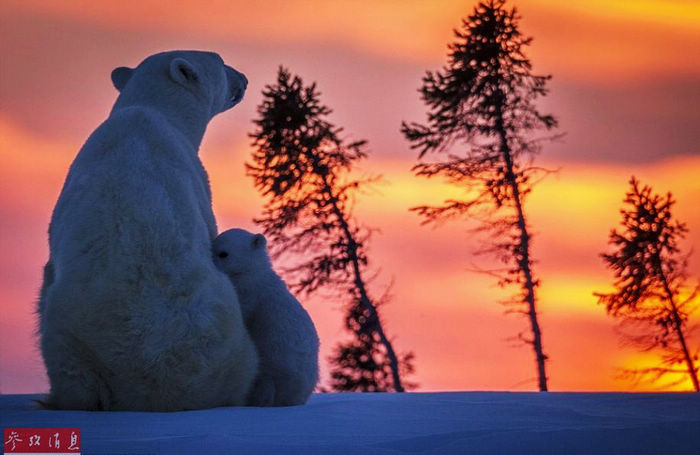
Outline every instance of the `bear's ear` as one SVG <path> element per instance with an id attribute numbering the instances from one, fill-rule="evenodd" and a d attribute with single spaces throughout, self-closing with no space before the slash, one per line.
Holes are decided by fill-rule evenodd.
<path id="1" fill-rule="evenodd" d="M 260 248 L 266 246 L 266 239 L 263 234 L 255 234 L 253 237 L 252 244 L 254 249 Z"/>
<path id="2" fill-rule="evenodd" d="M 127 83 L 133 73 L 133 69 L 126 67 L 117 67 L 112 71 L 111 75 L 111 79 L 116 89 L 121 92 L 124 87 Z"/>
<path id="3" fill-rule="evenodd" d="M 178 57 L 173 59 L 170 64 L 170 76 L 175 82 L 186 86 L 198 81 L 199 78 L 196 70 L 186 59 Z"/>

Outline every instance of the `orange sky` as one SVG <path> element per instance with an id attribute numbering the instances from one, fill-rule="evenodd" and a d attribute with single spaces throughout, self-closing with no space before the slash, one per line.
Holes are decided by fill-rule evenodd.
<path id="1" fill-rule="evenodd" d="M 504 315 L 496 301 L 507 296 L 490 278 L 467 271 L 475 266 L 488 267 L 490 259 L 472 254 L 481 245 L 462 222 L 435 229 L 424 227 L 408 207 L 459 195 L 459 189 L 413 177 L 409 171 L 416 158 L 397 131 L 401 120 L 422 120 L 424 110 L 416 93 L 423 71 L 441 66 L 452 30 L 474 2 L 384 0 L 380 2 L 332 1 L 205 2 L 183 1 L 168 9 L 153 1 L 72 1 L 4 0 L 0 6 L 0 221 L 0 392 L 43 392 L 48 387 L 34 337 L 34 301 L 47 251 L 46 227 L 68 166 L 87 135 L 104 119 L 116 95 L 108 76 L 113 66 L 134 65 L 149 53 L 172 48 L 210 49 L 219 52 L 229 64 L 246 73 L 251 82 L 246 100 L 233 111 L 214 119 L 200 151 L 211 177 L 215 209 L 221 230 L 236 226 L 254 229 L 251 218 L 259 213 L 261 203 L 242 167 L 249 154 L 247 136 L 263 84 L 273 81 L 277 65 L 285 64 L 308 81 L 316 80 L 335 121 L 353 137 L 369 139 L 373 154 L 362 166 L 368 171 L 384 174 L 387 184 L 357 200 L 358 217 L 380 230 L 371 243 L 372 262 L 383 270 L 376 293 L 393 277 L 393 302 L 384 308 L 384 317 L 398 349 L 415 351 L 419 390 L 534 390 L 534 359 L 528 347 L 512 348 L 507 338 L 526 328 L 526 320 Z M 530 51 L 536 71 L 553 74 L 552 92 L 541 105 L 559 117 L 566 139 L 545 148 L 538 162 L 562 170 L 539 184 L 526 205 L 535 236 L 536 272 L 541 276 L 540 308 L 552 390 L 629 390 L 630 384 L 615 378 L 615 367 L 639 365 L 650 358 L 619 346 L 612 322 L 596 304 L 591 292 L 606 289 L 611 277 L 597 256 L 605 247 L 608 230 L 618 222 L 618 211 L 631 173 L 662 191 L 672 190 L 678 200 L 676 213 L 691 228 L 687 247 L 700 245 L 700 140 L 697 129 L 700 119 L 700 5 L 686 1 L 532 1 L 520 1 L 523 31 L 536 37 Z M 317 324 L 325 357 L 342 333 L 342 315 L 335 304 L 313 300 L 306 303 Z M 699 276 L 700 258 L 692 259 L 690 273 Z"/>

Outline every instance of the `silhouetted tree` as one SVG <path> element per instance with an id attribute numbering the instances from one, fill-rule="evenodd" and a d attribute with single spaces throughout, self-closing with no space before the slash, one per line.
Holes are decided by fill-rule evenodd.
<path id="1" fill-rule="evenodd" d="M 366 141 L 345 142 L 340 136 L 342 130 L 324 119 L 332 110 L 320 103 L 315 83 L 305 87 L 298 76 L 291 76 L 288 70 L 280 67 L 276 84 L 266 86 L 263 92 L 264 98 L 258 109 L 259 118 L 254 121 L 258 129 L 252 134 L 254 151 L 251 162 L 246 164 L 248 174 L 254 178 L 256 187 L 267 200 L 261 217 L 254 221 L 261 226 L 273 245 L 273 255 L 296 252 L 304 259 L 287 270 L 291 289 L 308 295 L 324 289 L 346 303 L 345 327 L 354 335 L 351 340 L 338 345 L 332 358 L 331 387 L 339 391 L 404 391 L 401 375 L 412 371 L 412 353 L 398 357 L 383 327 L 378 310 L 378 301 L 371 296 L 367 286 L 367 272 L 369 264 L 366 247 L 371 231 L 358 223 L 351 211 L 355 193 L 377 178 L 372 177 L 359 180 L 350 179 L 349 174 L 356 162 L 366 157 Z"/>
<path id="2" fill-rule="evenodd" d="M 626 206 L 621 209 L 622 221 L 620 231 L 613 229 L 608 240 L 614 251 L 601 255 L 607 265 L 615 274 L 614 292 L 608 294 L 598 293 L 599 303 L 605 305 L 608 314 L 619 319 L 634 332 L 622 333 L 628 341 L 645 351 L 662 350 L 662 366 L 631 371 L 633 375 L 655 381 L 670 373 L 680 378 L 673 384 L 682 382 L 689 377 L 695 390 L 699 392 L 698 370 L 694 363 L 698 361 L 698 350 L 692 353 L 688 343 L 688 317 L 698 307 L 694 301 L 699 288 L 690 289 L 688 285 L 687 256 L 681 254 L 678 244 L 687 231 L 686 225 L 674 219 L 671 210 L 675 202 L 670 193 L 663 197 L 652 192 L 652 188 L 646 185 L 640 188 L 640 182 L 633 177 L 624 202 Z"/>
<path id="3" fill-rule="evenodd" d="M 411 209 L 425 217 L 425 224 L 463 216 L 476 217 L 482 221 L 481 229 L 489 232 L 494 240 L 485 251 L 493 253 L 505 264 L 505 268 L 492 272 L 498 276 L 500 285 L 517 285 L 521 291 L 509 303 L 511 312 L 522 313 L 529 318 L 531 337 L 520 333 L 518 338 L 532 346 L 535 352 L 539 390 L 547 391 L 546 356 L 543 350 L 542 333 L 538 319 L 536 291 L 539 281 L 534 275 L 531 253 L 531 235 L 524 208 L 524 201 L 533 184 L 533 176 L 543 170 L 532 166 L 532 159 L 546 138 L 533 138 L 535 132 L 554 128 L 557 121 L 550 115 L 543 115 L 535 108 L 534 101 L 547 93 L 546 84 L 550 77 L 531 74 L 531 63 L 524 53 L 524 47 L 531 43 L 531 38 L 523 37 L 518 27 L 520 17 L 515 8 L 507 9 L 504 1 L 494 0 L 479 3 L 472 14 L 463 20 L 462 31 L 455 30 L 456 41 L 448 45 L 448 62 L 441 71 L 427 72 L 419 93 L 429 109 L 427 125 L 402 123 L 402 132 L 411 143 L 411 148 L 419 150 L 419 160 L 429 153 L 435 152 L 444 155 L 443 161 L 416 164 L 413 169 L 417 175 L 428 177 L 441 176 L 449 182 L 464 187 L 467 197 L 463 200 L 448 200 L 441 206 L 422 206 Z"/>

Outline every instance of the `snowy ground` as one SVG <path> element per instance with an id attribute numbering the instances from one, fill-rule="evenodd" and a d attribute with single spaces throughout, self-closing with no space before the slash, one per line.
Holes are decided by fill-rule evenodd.
<path id="1" fill-rule="evenodd" d="M 73 412 L 36 410 L 31 400 L 35 395 L 0 395 L 0 426 L 4 428 L 49 427 L 80 427 L 82 439 L 82 454 L 346 454 L 635 454 L 700 454 L 700 394 L 502 393 L 458 392 L 452 393 L 371 394 L 334 394 L 314 395 L 306 406 L 287 408 L 227 408 L 171 413 L 101 412 Z"/>

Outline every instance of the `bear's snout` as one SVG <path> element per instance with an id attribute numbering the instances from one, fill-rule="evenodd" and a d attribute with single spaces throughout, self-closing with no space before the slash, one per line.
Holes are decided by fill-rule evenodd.
<path id="1" fill-rule="evenodd" d="M 248 84 L 248 80 L 246 76 L 242 73 L 236 71 L 237 75 L 239 76 L 242 81 L 242 85 L 244 90 L 246 89 Z"/>
<path id="2" fill-rule="evenodd" d="M 248 83 L 248 81 L 245 75 L 229 66 L 226 66 L 226 70 L 228 74 L 229 83 L 231 88 L 231 102 L 235 105 L 239 103 L 242 99 L 245 93 Z"/>

